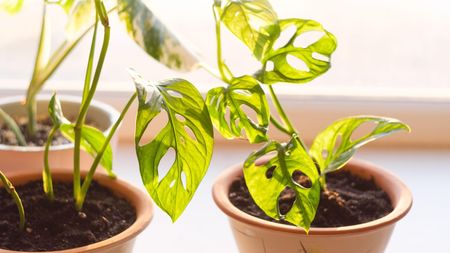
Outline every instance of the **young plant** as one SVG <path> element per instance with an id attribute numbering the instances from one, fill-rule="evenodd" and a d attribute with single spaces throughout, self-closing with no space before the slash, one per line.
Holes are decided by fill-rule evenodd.
<path id="1" fill-rule="evenodd" d="M 0 180 L 7 193 L 11 195 L 13 199 L 17 206 L 19 215 L 19 227 L 22 231 L 25 227 L 25 223 L 26 223 L 24 208 L 20 197 L 16 191 L 14 186 L 13 185 L 3 172 L 0 171 Z"/>
<path id="2" fill-rule="evenodd" d="M 42 19 L 39 39 L 34 66 L 32 77 L 27 90 L 25 104 L 28 119 L 27 130 L 27 136 L 34 136 L 36 132 L 37 119 L 36 104 L 36 97 L 42 89 L 44 85 L 84 36 L 94 27 L 95 19 L 95 3 L 91 0 L 57 0 L 55 1 L 43 1 Z M 105 9 L 108 13 L 116 11 L 120 19 L 125 26 L 131 38 L 148 54 L 163 64 L 170 68 L 181 71 L 190 71 L 198 66 L 198 58 L 188 50 L 183 47 L 179 41 L 164 25 L 141 0 L 107 0 Z M 60 6 L 67 15 L 67 20 L 65 32 L 65 40 L 51 53 L 51 19 L 47 10 L 52 6 Z M 20 11 L 23 5 L 23 0 L 8 0 L 1 3 L 0 8 L 10 13 L 16 13 Z M 13 131 L 20 146 L 26 146 L 24 133 L 17 131 Z M 12 130 L 18 129 L 17 124 L 13 121 L 7 123 Z M 0 117 L 6 120 L 3 112 Z M 147 22 L 150 19 L 152 23 Z"/>
<path id="3" fill-rule="evenodd" d="M 410 131 L 408 126 L 395 119 L 370 116 L 356 116 L 336 121 L 317 136 L 309 150 L 286 114 L 274 90 L 274 85 L 281 82 L 294 84 L 306 83 L 326 72 L 330 67 L 331 56 L 337 46 L 336 38 L 315 21 L 295 18 L 279 19 L 275 11 L 267 0 L 248 1 L 244 0 L 216 0 L 213 7 L 216 25 L 217 53 L 217 63 L 221 79 L 227 86 L 211 89 L 207 95 L 207 104 L 213 124 L 223 136 L 230 139 L 243 137 L 242 132 L 250 143 L 266 143 L 261 149 L 251 154 L 244 163 L 244 176 L 251 195 L 259 207 L 269 216 L 275 219 L 283 219 L 308 231 L 316 213 L 319 202 L 321 189 L 326 189 L 326 175 L 343 167 L 351 158 L 359 147 L 379 138 L 401 130 Z M 253 74 L 236 77 L 232 74 L 222 57 L 221 34 L 222 23 L 249 48 L 253 55 L 261 63 L 261 68 Z M 288 187 L 295 191 L 296 199 L 291 209 L 284 216 L 279 212 L 278 200 L 281 192 Z M 270 139 L 268 133 L 269 122 L 288 136 L 286 144 Z M 362 137 L 354 139 L 353 135 L 363 124 L 368 122 L 374 124 L 373 128 Z M 296 182 L 293 177 L 296 173 L 301 173 L 309 178 L 312 186 L 306 187 Z M 268 88 L 270 96 L 280 120 L 277 120 L 270 110 L 262 84 Z M 292 26 L 296 32 L 280 47 L 274 47 L 281 42 L 280 35 Z M 287 61 L 292 56 L 306 65 L 308 69 L 298 69 Z M 298 43 L 311 32 L 320 34 L 316 40 L 306 43 Z M 257 118 L 253 119 L 245 111 L 247 106 Z M 263 156 L 268 159 L 261 163 Z"/>
<path id="4" fill-rule="evenodd" d="M 100 130 L 85 125 L 85 119 L 87 111 L 95 94 L 108 48 L 110 29 L 108 15 L 102 0 L 95 0 L 96 18 L 87 67 L 81 107 L 75 123 L 71 123 L 64 117 L 60 103 L 54 94 L 49 104 L 49 111 L 54 125 L 51 132 L 59 130 L 65 137 L 74 142 L 74 162 L 73 181 L 75 205 L 77 210 L 81 210 L 88 190 L 99 163 L 106 169 L 110 176 L 114 177 L 112 170 L 112 153 L 110 145 L 110 141 L 133 102 L 138 98 L 138 109 L 136 127 L 136 151 L 139 162 L 142 179 L 145 186 L 155 202 L 175 221 L 181 214 L 193 196 L 208 167 L 212 156 L 213 140 L 213 127 L 204 100 L 196 88 L 190 82 L 180 79 L 171 79 L 158 82 L 147 82 L 133 70 L 129 71 L 136 85 L 136 91 L 130 98 L 107 136 L 104 136 Z M 162 110 L 168 114 L 168 122 L 152 141 L 143 144 L 142 139 L 150 123 Z M 44 190 L 50 200 L 54 198 L 51 173 L 48 163 L 48 152 L 50 140 L 46 144 L 45 161 L 45 169 L 43 173 Z M 86 176 L 82 181 L 80 170 L 80 151 L 82 146 L 95 158 Z M 161 161 L 170 149 L 176 152 L 174 161 L 165 177 L 159 178 L 158 168 Z M 99 21 L 104 29 L 102 47 L 93 72 L 94 53 L 97 36 L 97 28 Z M 159 57 L 165 57 L 169 52 L 172 58 L 166 62 L 176 59 L 180 60 L 178 67 L 186 66 L 180 61 L 185 58 L 177 55 L 185 49 L 180 46 L 170 48 L 168 44 L 164 50 L 176 50 L 159 52 Z M 155 27 L 149 34 L 154 36 L 165 29 Z M 132 13 L 146 14 L 145 9 L 137 8 Z M 173 43 L 176 39 L 164 34 Z M 162 44 L 169 43 L 165 39 Z"/>

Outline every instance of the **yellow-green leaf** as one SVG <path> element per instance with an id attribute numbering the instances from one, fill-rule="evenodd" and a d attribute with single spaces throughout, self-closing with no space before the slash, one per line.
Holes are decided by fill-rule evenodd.
<path id="1" fill-rule="evenodd" d="M 366 116 L 356 116 L 342 119 L 335 122 L 329 126 L 316 137 L 310 150 L 310 154 L 318 165 L 322 175 L 342 168 L 351 158 L 360 147 L 370 142 L 398 131 L 405 130 L 409 132 L 410 128 L 405 124 L 395 119 L 382 117 Z M 372 128 L 365 134 L 361 136 L 354 136 L 355 132 L 365 123 L 369 123 L 372 124 Z"/>
<path id="2" fill-rule="evenodd" d="M 206 102 L 214 125 L 224 137 L 229 139 L 242 137 L 242 130 L 244 130 L 248 139 L 252 143 L 261 142 L 267 140 L 266 132 L 267 133 L 270 116 L 270 112 L 267 100 L 264 92 L 257 80 L 250 76 L 244 76 L 233 79 L 231 83 L 228 87 L 221 87 L 213 88 L 208 92 Z M 250 117 L 250 109 L 255 115 L 255 120 Z M 229 111 L 229 117 L 227 120 L 227 111 Z"/>
<path id="3" fill-rule="evenodd" d="M 293 137 L 288 144 L 283 144 L 273 141 L 269 142 L 261 149 L 251 154 L 244 163 L 244 174 L 245 180 L 251 195 L 257 205 L 269 216 L 278 220 L 283 219 L 308 231 L 316 213 L 320 197 L 320 188 L 319 175 L 312 159 L 304 149 L 296 137 Z M 295 191 L 296 197 L 292 207 L 286 214 L 281 215 L 278 201 L 281 193 L 288 187 Z M 296 172 L 300 172 L 308 177 L 311 184 L 309 188 L 299 184 L 293 177 Z M 261 158 L 269 159 L 265 162 L 261 161 Z"/>
<path id="4" fill-rule="evenodd" d="M 318 22 L 312 20 L 296 19 L 287 19 L 278 21 L 280 26 L 283 31 L 292 26 L 295 28 L 295 32 L 285 45 L 279 48 L 271 50 L 261 61 L 264 65 L 265 69 L 258 73 L 258 78 L 262 83 L 271 84 L 279 82 L 294 83 L 304 83 L 312 80 L 327 71 L 331 66 L 331 55 L 335 50 L 337 46 L 336 38 L 322 27 Z M 302 40 L 311 32 L 318 32 L 323 35 L 315 41 Z M 295 62 L 289 62 L 291 56 Z M 296 61 L 299 61 L 297 65 Z"/>
<path id="5" fill-rule="evenodd" d="M 134 71 L 130 71 L 136 85 L 139 103 L 136 126 L 135 139 L 136 150 L 143 182 L 147 190 L 157 205 L 169 215 L 173 221 L 177 220 L 189 203 L 196 191 L 208 168 L 212 156 L 213 144 L 213 129 L 207 108 L 200 93 L 190 82 L 180 79 L 171 79 L 153 83 L 146 81 Z M 154 118 L 163 111 L 167 112 L 168 119 L 167 123 L 156 135 L 151 141 L 145 144 L 141 143 L 144 133 Z M 166 175 L 161 178 L 159 171 L 160 162 L 170 149 L 175 152 L 175 158 Z"/>
<path id="6" fill-rule="evenodd" d="M 270 50 L 274 42 L 280 33 L 280 28 L 278 24 L 278 20 L 277 15 L 270 4 L 267 0 L 235 0 L 231 1 L 228 1 L 220 12 L 221 14 L 221 20 L 233 34 L 246 44 L 256 58 L 260 59 L 264 57 L 266 53 Z"/>

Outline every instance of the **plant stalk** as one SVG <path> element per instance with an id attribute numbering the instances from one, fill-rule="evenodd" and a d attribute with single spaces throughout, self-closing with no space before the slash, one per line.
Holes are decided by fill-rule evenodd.
<path id="1" fill-rule="evenodd" d="M 278 128 L 282 131 L 290 135 L 291 136 L 295 136 L 298 140 L 304 149 L 307 151 L 307 147 L 300 137 L 299 136 L 298 132 L 296 131 L 284 110 L 274 90 L 272 85 L 268 85 L 273 103 L 274 104 L 281 119 L 281 120 L 285 126 L 286 127 Z M 271 123 L 278 122 L 274 124 L 278 129 L 277 123 L 280 123 L 271 117 Z"/>
<path id="2" fill-rule="evenodd" d="M 52 177 L 49 162 L 49 149 L 51 145 L 51 143 L 58 128 L 57 126 L 53 126 L 50 132 L 46 142 L 44 153 L 44 164 L 43 177 L 43 181 L 44 191 L 47 197 L 50 201 L 54 201 L 54 194 Z"/>
<path id="3" fill-rule="evenodd" d="M 220 13 L 218 12 L 216 4 L 214 4 L 213 7 L 213 11 L 215 19 L 215 27 L 217 46 L 217 63 L 218 67 L 221 77 L 222 80 L 227 83 L 230 83 L 233 77 L 229 69 L 226 65 L 223 60 L 222 52 L 221 31 Z"/>
<path id="4" fill-rule="evenodd" d="M 43 7 L 42 21 L 41 23 L 40 38 L 38 44 L 38 49 L 36 55 L 32 77 L 27 91 L 26 108 L 27 106 L 28 120 L 27 129 L 29 136 L 34 136 L 36 132 L 36 127 L 37 123 L 36 116 L 37 111 L 36 110 L 35 88 L 39 85 L 40 81 L 39 74 L 47 63 L 48 59 L 47 53 L 50 48 L 49 44 L 48 36 L 50 32 L 48 31 L 49 27 L 47 14 L 47 4 L 44 2 Z"/>
<path id="5" fill-rule="evenodd" d="M 0 179 L 4 186 L 6 191 L 12 196 L 17 206 L 19 214 L 19 226 L 20 230 L 24 230 L 26 221 L 24 208 L 20 197 L 15 189 L 15 188 L 6 176 L 0 170 Z"/>
<path id="6" fill-rule="evenodd" d="M 26 146 L 27 144 L 24 136 L 16 122 L 15 122 L 13 118 L 7 114 L 4 110 L 0 108 L 0 119 L 3 119 L 4 123 L 14 134 L 19 145 L 22 146 Z"/>
<path id="7" fill-rule="evenodd" d="M 82 209 L 87 192 L 91 183 L 96 170 L 111 140 L 124 118 L 130 107 L 136 98 L 138 94 L 135 92 L 129 100 L 115 123 L 112 128 L 105 140 L 101 149 L 97 154 L 92 164 L 88 173 L 85 178 L 81 189 L 80 198 L 76 199 L 76 208 L 79 212 Z"/>
<path id="8" fill-rule="evenodd" d="M 81 134 L 82 128 L 84 124 L 87 112 L 96 90 L 100 77 L 103 65 L 105 60 L 110 38 L 110 27 L 107 19 L 107 14 L 103 13 L 106 17 L 104 16 L 100 16 L 102 11 L 100 6 L 104 6 L 102 5 L 99 0 L 95 0 L 96 10 L 96 15 L 100 18 L 104 28 L 104 34 L 102 46 L 96 68 L 93 79 L 86 97 L 82 103 L 78 117 L 74 127 L 75 138 L 74 143 L 74 171 L 73 175 L 74 185 L 74 197 L 76 204 L 81 197 L 81 187 L 80 164 L 80 158 Z M 91 51 L 94 50 L 95 45 L 95 41 L 93 39 L 91 46 Z M 91 58 L 88 60 L 91 61 Z M 82 92 L 85 94 L 85 91 Z"/>

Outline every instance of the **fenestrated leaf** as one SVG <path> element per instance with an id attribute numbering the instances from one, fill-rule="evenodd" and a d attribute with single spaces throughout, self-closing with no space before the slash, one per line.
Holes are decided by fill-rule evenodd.
<path id="1" fill-rule="evenodd" d="M 195 87 L 187 81 L 180 79 L 171 79 L 155 83 L 146 82 L 138 73 L 130 71 L 136 85 L 139 103 L 136 126 L 135 138 L 136 150 L 143 182 L 147 190 L 155 202 L 159 206 L 175 221 L 182 213 L 190 201 L 207 170 L 212 156 L 213 144 L 213 127 L 205 104 L 202 97 Z M 163 110 L 168 114 L 168 122 L 154 138 L 147 144 L 140 143 L 147 128 L 151 122 Z M 160 178 L 158 169 L 162 159 L 170 149 L 175 150 L 175 159 L 166 176 Z M 182 173 L 185 177 L 187 182 L 183 183 Z"/>
<path id="2" fill-rule="evenodd" d="M 49 103 L 49 113 L 53 123 L 59 129 L 63 136 L 73 143 L 75 136 L 74 129 L 74 125 L 68 120 L 64 117 L 60 102 L 54 94 Z M 93 127 L 87 125 L 83 125 L 81 132 L 81 148 L 90 154 L 94 158 L 101 149 L 106 139 L 103 133 L 99 130 Z M 108 144 L 100 163 L 110 177 L 115 177 L 112 168 L 113 155 L 111 146 Z"/>
<path id="3" fill-rule="evenodd" d="M 303 228 L 308 231 L 313 220 L 319 203 L 320 195 L 320 189 L 319 176 L 317 170 L 313 161 L 296 138 L 294 136 L 288 144 L 281 144 L 274 141 L 269 142 L 260 150 L 251 154 L 244 164 L 244 172 L 245 180 L 251 195 L 257 205 L 269 216 L 278 220 L 282 218 L 295 225 Z M 288 187 L 295 191 L 296 197 L 295 201 L 291 209 L 284 216 L 280 214 L 278 202 L 281 192 Z M 300 171 L 310 179 L 311 183 L 311 187 L 307 188 L 299 184 L 293 179 L 293 175 L 296 171 Z M 267 162 L 257 161 L 266 155 L 270 158 Z M 276 155 L 270 156 L 273 152 Z"/>
<path id="4" fill-rule="evenodd" d="M 280 20 L 279 24 L 282 30 L 285 30 L 292 26 L 296 27 L 296 32 L 285 45 L 280 48 L 271 50 L 261 61 L 266 68 L 258 74 L 258 79 L 265 84 L 271 84 L 279 82 L 296 83 L 304 83 L 312 80 L 327 71 L 330 67 L 331 54 L 335 51 L 337 44 L 336 38 L 322 27 L 318 22 L 312 20 L 294 19 L 287 19 L 285 20 Z M 322 37 L 310 44 L 303 45 L 295 41 L 305 35 L 309 32 L 314 32 L 323 33 Z M 288 57 L 294 57 L 305 64 L 308 69 L 303 69 L 298 66 L 292 66 L 288 61 Z M 270 68 L 273 63 L 273 69 Z"/>
<path id="5" fill-rule="evenodd" d="M 16 13 L 20 11 L 23 5 L 24 0 L 2 0 L 0 4 L 0 10 L 4 10 L 12 14 Z"/>
<path id="6" fill-rule="evenodd" d="M 196 55 L 185 47 L 179 40 L 154 14 L 141 0 L 118 0 L 118 13 L 121 20 L 125 25 L 129 35 L 142 49 L 155 59 L 161 63 L 172 69 L 183 71 L 189 71 L 197 67 L 198 67 L 199 61 Z"/>
<path id="7" fill-rule="evenodd" d="M 221 12 L 221 20 L 228 28 L 231 32 L 247 45 L 257 59 L 262 59 L 270 49 L 278 36 L 280 35 L 280 28 L 278 24 L 278 20 L 277 15 L 270 4 L 267 0 L 235 0 L 231 1 L 228 1 Z"/>
<path id="8" fill-rule="evenodd" d="M 267 140 L 266 134 L 270 117 L 270 112 L 267 100 L 264 92 L 257 80 L 250 76 L 243 76 L 238 78 L 233 79 L 231 84 L 227 87 L 221 87 L 213 88 L 208 92 L 206 102 L 214 125 L 220 132 L 223 136 L 229 139 L 241 137 L 243 128 L 250 143 L 255 143 Z M 257 122 L 250 118 L 248 114 L 244 110 L 245 106 L 252 110 L 256 113 Z M 229 111 L 229 119 L 227 119 L 226 112 Z"/>
<path id="9" fill-rule="evenodd" d="M 345 165 L 360 147 L 370 142 L 398 131 L 403 130 L 410 131 L 410 128 L 405 124 L 395 119 L 390 118 L 367 116 L 358 116 L 341 119 L 333 123 L 316 137 L 310 150 L 310 154 L 315 160 L 319 166 L 322 175 L 339 169 Z M 374 123 L 374 128 L 365 135 L 356 138 L 352 136 L 357 129 L 366 122 Z"/>

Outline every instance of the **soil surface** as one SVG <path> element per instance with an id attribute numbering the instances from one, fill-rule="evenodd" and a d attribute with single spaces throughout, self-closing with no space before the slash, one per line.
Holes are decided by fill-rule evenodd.
<path id="1" fill-rule="evenodd" d="M 15 120 L 24 135 L 28 146 L 45 146 L 47 139 L 49 133 L 52 128 L 52 121 L 48 118 L 38 119 L 37 126 L 37 132 L 35 136 L 28 135 L 27 126 L 27 119 L 24 117 Z M 0 143 L 6 145 L 17 146 L 18 144 L 17 140 L 14 134 L 5 124 L 0 127 Z M 52 141 L 52 146 L 53 146 L 71 143 L 67 139 L 63 137 L 60 131 L 56 132 Z"/>
<path id="2" fill-rule="evenodd" d="M 2 187 L 0 191 L 0 248 L 21 251 L 51 251 L 79 247 L 107 239 L 123 231 L 134 223 L 136 219 L 135 209 L 126 200 L 116 197 L 107 189 L 94 182 L 90 188 L 82 212 L 77 212 L 74 207 L 72 185 L 71 183 L 61 183 L 55 184 L 55 199 L 52 204 L 44 195 L 41 181 L 35 181 L 16 188 L 23 201 L 27 222 L 24 231 L 19 230 L 19 218 L 16 205 Z"/>
<path id="3" fill-rule="evenodd" d="M 314 220 L 310 227 L 336 227 L 353 225 L 368 222 L 382 217 L 390 213 L 393 209 L 390 199 L 385 192 L 375 185 L 374 180 L 366 180 L 353 175 L 346 171 L 341 170 L 327 175 L 327 191 L 322 191 L 319 206 Z M 243 177 L 232 183 L 229 194 L 230 201 L 239 209 L 253 216 L 270 221 L 286 224 L 291 224 L 284 220 L 277 221 L 267 216 L 255 203 L 251 197 Z M 285 215 L 290 209 L 295 199 L 295 192 L 291 189 L 287 189 L 280 194 L 279 203 L 280 213 Z M 305 186 L 309 183 L 300 175 L 295 180 Z"/>

